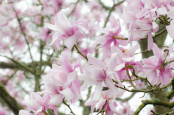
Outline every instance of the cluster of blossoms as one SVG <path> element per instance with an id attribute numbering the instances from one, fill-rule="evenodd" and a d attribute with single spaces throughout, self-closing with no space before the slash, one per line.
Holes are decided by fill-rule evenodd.
<path id="1" fill-rule="evenodd" d="M 45 89 L 42 93 L 48 97 L 50 101 L 46 101 L 46 105 L 45 106 L 49 107 L 47 104 L 58 105 L 64 101 L 64 99 L 69 102 L 74 103 L 76 99 L 80 99 L 80 81 L 83 81 L 83 87 L 95 86 L 95 91 L 91 93 L 90 97 L 85 104 L 87 106 L 91 106 L 91 112 L 93 112 L 95 108 L 100 110 L 98 111 L 107 110 L 108 115 L 115 114 L 120 114 L 116 108 L 118 104 L 113 100 L 121 96 L 126 92 L 118 87 L 124 87 L 123 81 L 130 79 L 130 85 L 135 88 L 143 88 L 142 83 L 135 81 L 131 81 L 131 79 L 147 79 L 150 86 L 157 85 L 166 85 L 171 81 L 172 77 L 172 67 L 169 63 L 171 58 L 169 59 L 167 58 L 172 56 L 172 48 L 160 49 L 157 45 L 153 43 L 153 39 L 152 37 L 153 33 L 157 32 L 160 24 L 157 22 L 158 18 L 166 18 L 166 15 L 172 11 L 168 8 L 172 6 L 172 2 L 160 1 L 137 1 L 131 1 L 127 7 L 123 9 L 123 13 L 122 17 L 127 23 L 129 28 L 130 34 L 129 40 L 127 39 L 121 34 L 121 28 L 119 20 L 117 20 L 113 16 L 110 21 L 111 28 L 101 29 L 100 33 L 104 33 L 103 35 L 96 38 L 94 45 L 101 44 L 96 48 L 103 51 L 103 55 L 102 60 L 96 58 L 90 54 L 86 54 L 89 56 L 84 56 L 82 51 L 81 54 L 84 58 L 80 59 L 86 59 L 87 63 L 84 67 L 77 65 L 73 67 L 70 61 L 71 54 L 70 49 L 75 48 L 80 52 L 76 45 L 81 43 L 83 38 L 85 38 L 84 32 L 82 31 L 81 26 L 88 29 L 90 25 L 85 25 L 86 21 L 77 21 L 73 26 L 62 12 L 58 13 L 55 19 L 54 25 L 48 24 L 44 24 L 50 29 L 54 32 L 50 45 L 53 45 L 57 52 L 60 48 L 61 41 L 69 50 L 62 52 L 62 57 L 57 59 L 61 66 L 57 66 L 56 64 L 53 64 L 52 69 L 47 72 L 43 79 Z M 141 61 L 135 61 L 135 51 L 139 49 L 140 46 L 137 44 L 127 50 L 120 46 L 125 46 L 130 43 L 132 39 L 137 41 L 147 36 L 148 36 L 148 50 L 153 50 L 154 55 L 148 58 Z M 166 24 L 169 34 L 170 36 L 171 27 L 168 23 L 168 18 Z M 42 109 L 36 109 L 37 111 L 42 112 L 46 110 L 42 104 Z M 76 67 L 80 67 L 80 74 L 78 75 L 75 69 Z M 109 88 L 105 92 L 104 87 L 105 87 Z M 164 13 L 164 9 L 167 11 Z M 170 15 L 168 16 L 171 19 Z"/>
<path id="2" fill-rule="evenodd" d="M 97 2 L 88 2 L 87 5 L 93 13 L 81 15 L 79 11 L 82 7 L 77 3 L 81 1 L 78 0 L 74 8 L 67 17 L 63 12 L 62 7 L 67 7 L 67 3 L 62 0 L 34 0 L 33 4 L 34 4 L 38 7 L 30 7 L 27 11 L 23 12 L 16 7 L 10 9 L 9 6 L 3 5 L 4 9 L 8 9 L 13 10 L 13 15 L 8 17 L 4 15 L 0 20 L 0 35 L 6 37 L 0 38 L 0 46 L 2 50 L 6 51 L 8 50 L 12 52 L 12 56 L 14 50 L 24 51 L 27 46 L 30 51 L 30 47 L 29 43 L 35 47 L 39 47 L 44 52 L 42 44 L 47 44 L 48 47 L 54 46 L 55 52 L 61 53 L 54 63 L 52 64 L 52 68 L 45 73 L 44 72 L 45 68 L 39 67 L 39 71 L 34 70 L 34 72 L 21 63 L 18 64 L 38 76 L 44 73 L 44 76 L 42 76 L 42 84 L 43 88 L 40 92 L 35 91 L 30 93 L 30 100 L 22 102 L 18 90 L 14 90 L 14 84 L 8 80 L 14 77 L 0 77 L 0 83 L 6 85 L 6 89 L 12 97 L 16 97 L 17 101 L 24 106 L 26 110 L 20 110 L 19 115 L 47 115 L 48 109 L 52 109 L 55 115 L 58 115 L 58 106 L 62 103 L 68 106 L 73 114 L 73 112 L 67 103 L 75 103 L 77 99 L 81 100 L 83 98 L 81 92 L 91 87 L 94 87 L 89 97 L 85 103 L 85 106 L 91 106 L 91 114 L 96 111 L 99 113 L 105 113 L 108 115 L 132 115 L 133 113 L 129 103 L 124 104 L 118 101 L 127 91 L 132 92 L 152 92 L 170 86 L 173 78 L 174 61 L 173 44 L 171 46 L 160 48 L 155 42 L 158 38 L 155 36 L 162 36 L 163 32 L 168 32 L 169 36 L 174 38 L 173 29 L 174 31 L 174 0 L 127 0 L 125 5 L 119 5 L 119 7 L 122 12 L 120 15 L 121 19 L 111 13 L 115 9 L 111 8 L 108 16 L 105 14 L 99 15 L 103 10 L 99 11 L 103 6 Z M 25 77 L 24 73 L 20 71 L 11 71 L 10 75 L 14 74 L 19 77 L 13 78 L 15 82 L 23 81 Z M 153 56 L 139 60 L 136 59 L 137 52 L 143 53 L 149 51 L 152 50 Z M 141 46 L 135 41 L 138 41 L 147 38 L 147 50 L 140 52 Z M 10 20 L 13 20 L 14 16 L 17 19 L 19 26 L 9 24 Z M 126 26 L 129 33 L 126 37 L 124 33 L 122 25 L 122 20 Z M 20 17 L 32 17 L 31 19 L 35 24 L 25 22 L 25 18 L 21 19 Z M 32 64 L 32 69 L 37 69 L 36 65 L 31 58 Z M 35 37 L 39 38 L 40 46 L 34 40 Z M 103 27 L 100 26 L 104 18 L 106 21 Z M 36 32 L 30 27 L 38 26 Z M 20 58 L 10 59 L 16 63 Z M 1 115 L 1 107 L 4 111 L 7 109 L 0 106 L 0 115 Z M 68 18 L 73 15 L 72 22 Z M 8 42 L 14 39 L 16 40 L 8 44 Z M 16 31 L 15 34 L 9 31 Z M 0 9 L 0 13 L 5 10 Z M 39 65 L 45 63 L 41 61 Z M 3 113 L 2 114 L 7 115 L 10 113 Z M 53 19 L 49 19 L 49 17 L 54 17 Z M 51 57 L 56 55 L 51 55 Z"/>

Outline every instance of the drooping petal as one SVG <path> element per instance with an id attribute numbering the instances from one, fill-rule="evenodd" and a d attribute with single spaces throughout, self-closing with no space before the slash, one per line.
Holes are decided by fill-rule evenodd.
<path id="1" fill-rule="evenodd" d="M 27 112 L 29 111 L 24 110 L 20 110 L 19 113 L 19 115 L 34 115 L 34 114 Z"/>
<path id="2" fill-rule="evenodd" d="M 174 31 L 173 33 L 174 27 L 174 20 L 171 21 L 169 26 L 166 26 L 166 28 L 170 37 L 173 38 L 174 38 Z"/>
<path id="3" fill-rule="evenodd" d="M 155 43 L 153 45 L 153 50 L 152 48 L 154 55 L 154 56 L 159 57 L 161 56 L 161 51 Z"/>
<path id="4" fill-rule="evenodd" d="M 57 59 L 58 61 L 61 65 L 65 72 L 69 73 L 73 71 L 73 69 L 71 63 L 70 64 L 71 52 L 68 50 L 63 51 L 61 54 L 63 56 Z"/>
<path id="5" fill-rule="evenodd" d="M 45 27 L 55 31 L 58 31 L 57 27 L 54 25 L 47 23 L 43 24 L 45 25 Z"/>
<path id="6" fill-rule="evenodd" d="M 55 23 L 57 28 L 60 33 L 70 33 L 68 32 L 69 30 L 72 26 L 71 24 L 65 15 L 66 14 L 64 14 L 61 12 L 60 12 L 57 14 L 56 21 Z"/>
<path id="7" fill-rule="evenodd" d="M 97 84 L 99 85 L 96 85 L 95 89 L 94 96 L 92 99 L 93 102 L 94 100 L 94 102 L 98 101 L 101 95 L 102 88 L 103 88 L 101 84 Z"/>
<path id="8" fill-rule="evenodd" d="M 153 41 L 152 34 L 150 31 L 148 34 L 148 51 L 152 49 L 153 45 Z"/>
<path id="9" fill-rule="evenodd" d="M 88 63 L 91 64 L 92 64 L 96 66 L 100 67 L 104 69 L 106 69 L 106 67 L 104 63 L 98 59 L 93 57 L 90 57 L 89 55 L 88 59 Z"/>
<path id="10" fill-rule="evenodd" d="M 109 106 L 111 110 L 112 111 L 117 113 L 116 109 L 117 105 L 115 102 L 109 101 Z"/>

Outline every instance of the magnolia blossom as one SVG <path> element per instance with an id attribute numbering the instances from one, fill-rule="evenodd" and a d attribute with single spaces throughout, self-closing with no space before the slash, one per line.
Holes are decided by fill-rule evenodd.
<path id="1" fill-rule="evenodd" d="M 75 45 L 78 40 L 78 39 L 83 38 L 85 37 L 83 33 L 82 32 L 82 31 L 79 26 L 80 23 L 75 23 L 75 25 L 73 25 L 71 24 L 63 13 L 59 12 L 56 17 L 55 24 L 56 25 L 48 24 L 47 23 L 44 25 L 50 29 L 55 31 L 55 32 L 52 38 L 53 38 L 53 41 L 49 44 L 54 46 L 56 50 L 58 50 L 60 46 L 60 41 L 63 41 L 64 44 L 70 51 L 74 45 Z"/>
<path id="2" fill-rule="evenodd" d="M 44 115 L 44 111 L 45 111 L 49 108 L 55 109 L 54 110 L 54 114 L 57 115 L 57 108 L 51 104 L 49 103 L 50 97 L 51 96 L 47 95 L 42 97 L 37 93 L 33 92 L 31 94 L 31 99 L 26 101 L 23 101 L 23 104 L 26 105 L 28 110 L 33 112 L 37 115 Z M 25 113 L 29 115 L 33 115 L 29 113 L 26 111 L 22 110 L 21 109 L 20 114 L 21 115 L 24 113 Z"/>
<path id="3" fill-rule="evenodd" d="M 108 90 L 106 91 L 102 91 L 101 97 L 100 98 L 98 102 L 93 102 L 93 100 L 91 98 L 89 99 L 88 100 L 85 104 L 87 106 L 91 106 L 91 114 L 93 113 L 94 109 L 95 108 L 100 111 L 103 109 L 103 110 L 107 110 L 107 115 L 118 115 L 119 112 L 116 110 L 117 104 L 118 103 L 114 102 L 114 99 L 116 98 L 114 98 L 112 90 Z M 93 93 L 91 97 L 94 96 L 94 93 Z"/>
<path id="4" fill-rule="evenodd" d="M 117 63 L 115 67 L 114 71 L 116 71 L 120 79 L 120 80 L 127 79 L 128 79 L 127 71 L 126 69 L 126 65 L 131 65 L 135 67 L 135 71 L 138 72 L 142 71 L 142 66 L 141 62 L 137 61 L 135 61 L 135 55 L 134 57 L 135 51 L 139 48 L 139 44 L 137 44 L 128 49 L 124 49 L 120 47 L 121 48 L 113 47 L 112 46 L 112 51 L 113 53 L 117 53 L 117 56 L 116 57 Z M 130 69 L 127 70 L 132 72 L 132 70 Z"/>
<path id="5" fill-rule="evenodd" d="M 100 46 L 98 48 L 104 49 L 103 50 L 104 55 L 105 53 L 104 58 L 105 58 L 109 56 L 110 56 L 112 43 L 115 46 L 124 45 L 124 46 L 127 45 L 128 41 L 127 43 L 127 40 L 121 40 L 125 38 L 121 33 L 121 29 L 120 22 L 117 18 L 117 20 L 113 17 L 115 16 L 112 16 L 110 21 L 111 27 L 112 28 L 105 29 L 101 29 L 102 32 L 105 33 L 104 36 L 100 36 L 95 40 L 95 44 L 94 45 L 100 44 Z"/>
<path id="6" fill-rule="evenodd" d="M 165 65 L 165 61 L 166 61 L 165 59 L 168 54 L 162 50 L 158 48 L 156 44 L 154 44 L 153 49 L 154 56 L 149 57 L 148 59 L 144 59 L 142 60 L 143 66 L 143 76 L 148 78 L 148 79 L 152 84 L 156 84 L 156 85 L 160 83 L 163 85 L 168 84 L 172 77 L 172 71 L 170 67 L 170 65 Z"/>
<path id="7" fill-rule="evenodd" d="M 101 95 L 101 92 L 104 86 L 108 87 L 109 89 L 113 91 L 113 95 L 114 97 L 122 95 L 124 93 L 123 90 L 121 91 L 115 87 L 113 82 L 112 79 L 116 80 L 116 81 L 120 82 L 119 78 L 116 72 L 113 71 L 116 63 L 115 57 L 117 56 L 114 54 L 113 54 L 107 65 L 101 61 L 97 59 L 92 57 L 88 57 L 88 63 L 91 65 L 86 66 L 86 67 L 83 72 L 83 73 L 80 77 L 81 81 L 82 80 L 89 85 L 96 85 L 94 94 L 92 98 L 91 97 L 92 101 L 97 102 L 99 99 Z"/>
<path id="8" fill-rule="evenodd" d="M 51 99 L 52 100 L 50 100 L 52 104 L 57 105 L 61 103 L 64 97 L 68 102 L 74 103 L 78 97 L 80 100 L 80 82 L 78 78 L 77 77 L 77 73 L 75 70 L 75 68 L 73 68 L 70 62 L 70 57 L 71 55 L 69 50 L 62 52 L 62 57 L 58 59 L 58 62 L 62 65 L 60 66 L 53 64 L 53 65 L 52 69 L 49 71 L 48 72 L 46 76 L 45 76 L 43 80 L 45 87 L 44 93 L 50 95 Z"/>

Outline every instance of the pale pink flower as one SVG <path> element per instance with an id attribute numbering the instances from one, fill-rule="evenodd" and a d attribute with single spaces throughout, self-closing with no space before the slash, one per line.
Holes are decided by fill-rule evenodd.
<path id="1" fill-rule="evenodd" d="M 105 86 L 112 90 L 115 97 L 119 95 L 121 95 L 125 92 L 120 91 L 118 88 L 116 88 L 112 80 L 113 79 L 119 82 L 120 84 L 119 78 L 116 72 L 113 71 L 115 66 L 117 62 L 116 63 L 115 56 L 117 55 L 112 55 L 110 60 L 109 61 L 107 66 L 104 62 L 103 62 L 98 59 L 88 56 L 88 63 L 89 65 L 84 69 L 83 73 L 80 77 L 81 80 L 84 80 L 85 83 L 91 86 L 95 85 L 95 91 L 93 96 L 92 99 L 91 97 L 92 101 L 97 102 L 99 99 L 101 95 L 101 92 L 104 86 Z"/>
<path id="2" fill-rule="evenodd" d="M 142 60 L 143 66 L 143 76 L 148 78 L 148 79 L 152 84 L 156 85 L 160 83 L 163 85 L 167 84 L 171 79 L 172 77 L 172 71 L 170 67 L 170 65 L 166 65 L 162 62 L 167 60 L 164 60 L 167 54 L 167 53 L 162 50 L 158 48 L 156 44 L 154 44 L 152 49 L 154 54 L 155 55 L 148 58 L 149 59 L 144 59 Z"/>
<path id="3" fill-rule="evenodd" d="M 72 66 L 70 62 L 70 59 L 71 55 L 69 50 L 62 52 L 62 57 L 58 59 L 58 62 L 62 65 L 60 66 L 53 64 L 53 65 L 52 69 L 48 71 L 47 75 L 45 76 L 43 80 L 45 87 L 44 93 L 47 94 L 49 94 L 51 98 L 51 100 L 50 100 L 52 104 L 57 105 L 61 103 L 64 97 L 68 102 L 74 103 L 78 97 L 80 100 L 80 82 L 78 78 L 77 77 L 77 72 L 76 72 L 74 67 Z"/>
<path id="4" fill-rule="evenodd" d="M 111 28 L 105 29 L 100 31 L 103 31 L 105 34 L 103 36 L 99 36 L 95 41 L 95 45 L 99 44 L 101 45 L 97 48 L 99 48 L 103 49 L 103 54 L 105 54 L 103 58 L 107 58 L 106 57 L 110 56 L 112 43 L 115 46 L 124 45 L 124 46 L 127 45 L 128 41 L 126 40 L 118 39 L 121 38 L 125 38 L 121 33 L 121 29 L 120 22 L 117 18 L 117 20 L 113 17 L 115 16 L 111 16 L 110 22 Z"/>
<path id="5" fill-rule="evenodd" d="M 139 49 L 140 45 L 139 47 L 139 44 L 137 44 L 128 49 L 126 49 L 119 47 L 121 48 L 116 47 L 112 47 L 112 51 L 113 53 L 117 53 L 116 59 L 117 61 L 117 63 L 114 69 L 114 71 L 116 71 L 120 79 L 120 80 L 127 79 L 128 79 L 128 76 L 126 70 L 126 65 L 130 65 L 134 66 L 135 70 L 136 73 L 142 70 L 142 66 L 141 62 L 137 61 L 135 61 L 135 51 Z M 132 72 L 132 69 L 128 68 L 130 69 L 128 70 Z"/>
<path id="6" fill-rule="evenodd" d="M 118 115 L 119 111 L 116 110 L 117 104 L 114 100 L 116 98 L 113 96 L 113 92 L 110 90 L 106 90 L 108 91 L 102 91 L 102 93 L 100 99 L 96 102 L 92 100 L 93 95 L 94 97 L 94 92 L 92 95 L 87 101 L 85 104 L 85 106 L 91 106 L 91 113 L 93 113 L 94 109 L 95 107 L 97 111 L 98 110 L 100 111 L 103 107 L 103 110 L 107 110 L 107 115 L 114 115 L 114 114 Z"/>
<path id="7" fill-rule="evenodd" d="M 54 114 L 57 115 L 57 108 L 51 104 L 49 103 L 50 97 L 49 95 L 48 95 L 41 97 L 38 93 L 32 92 L 29 94 L 31 95 L 31 99 L 26 101 L 23 101 L 23 104 L 27 106 L 27 110 L 31 111 L 38 115 L 42 115 L 44 111 L 45 111 L 49 108 L 55 109 L 54 110 Z M 25 112 L 27 111 L 23 111 L 21 112 Z"/>
<path id="8" fill-rule="evenodd" d="M 52 38 L 53 38 L 53 40 L 50 45 L 53 45 L 54 46 L 56 50 L 58 50 L 60 46 L 60 42 L 63 41 L 64 44 L 70 51 L 72 48 L 80 38 L 84 38 L 85 37 L 83 33 L 82 32 L 82 31 L 79 26 L 79 23 L 77 23 L 74 25 L 71 24 L 63 13 L 59 12 L 56 17 L 55 24 L 56 25 L 49 24 L 45 24 L 48 28 L 55 31 L 55 32 Z"/>

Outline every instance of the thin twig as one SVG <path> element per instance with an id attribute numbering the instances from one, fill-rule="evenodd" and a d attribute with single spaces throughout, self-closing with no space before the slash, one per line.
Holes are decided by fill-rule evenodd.
<path id="1" fill-rule="evenodd" d="M 130 80 L 131 85 L 136 89 L 137 89 L 136 86 L 132 83 L 131 76 L 130 76 L 128 67 L 126 67 L 126 72 Z"/>
<path id="2" fill-rule="evenodd" d="M 83 55 L 78 48 L 77 45 L 74 45 L 74 46 L 78 53 L 82 56 L 88 61 L 88 60 L 87 56 Z"/>
<path id="3" fill-rule="evenodd" d="M 63 98 L 63 103 L 68 107 L 73 115 L 76 115 L 72 110 L 70 106 L 66 103 L 64 99 Z"/>
<path id="4" fill-rule="evenodd" d="M 22 33 L 27 44 L 30 56 L 30 57 L 32 61 L 33 71 L 35 71 L 35 67 L 33 59 L 31 52 L 31 50 L 29 44 L 29 43 L 24 32 L 22 28 L 22 25 L 20 20 L 15 9 L 13 8 L 14 11 L 18 22 Z"/>
<path id="5" fill-rule="evenodd" d="M 5 57 L 8 59 L 9 59 L 16 64 L 24 68 L 30 72 L 34 74 L 34 73 L 30 68 L 23 64 L 13 59 L 6 56 L 4 56 L 0 55 L 0 56 Z"/>
<path id="6" fill-rule="evenodd" d="M 107 103 L 107 99 L 105 102 L 105 103 L 102 108 L 97 114 L 97 115 L 103 111 L 104 111 L 104 109 Z"/>

